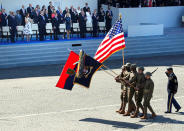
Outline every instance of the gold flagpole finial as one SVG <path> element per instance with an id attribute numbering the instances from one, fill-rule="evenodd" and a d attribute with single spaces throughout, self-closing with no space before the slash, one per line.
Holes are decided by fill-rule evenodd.
<path id="1" fill-rule="evenodd" d="M 122 18 L 122 14 L 120 12 L 119 17 L 121 20 Z"/>

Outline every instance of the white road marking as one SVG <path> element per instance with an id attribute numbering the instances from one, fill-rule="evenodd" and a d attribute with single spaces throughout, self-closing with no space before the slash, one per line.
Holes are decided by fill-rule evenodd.
<path id="1" fill-rule="evenodd" d="M 53 114 L 64 113 L 74 112 L 79 111 L 91 110 L 104 108 L 111 107 L 119 106 L 121 104 L 116 104 L 112 105 L 109 105 L 99 106 L 87 108 L 81 108 L 72 110 L 68 110 L 57 112 L 53 112 L 39 113 L 32 114 L 26 115 L 15 116 L 9 117 L 1 117 L 0 120 L 7 119 L 15 119 L 28 117 L 39 116 L 49 115 Z M 166 99 L 154 99 L 156 100 L 151 100 L 154 102 L 165 100 Z M 184 96 L 178 96 L 180 97 L 176 97 L 174 98 L 181 99 L 179 98 L 184 98 Z"/>

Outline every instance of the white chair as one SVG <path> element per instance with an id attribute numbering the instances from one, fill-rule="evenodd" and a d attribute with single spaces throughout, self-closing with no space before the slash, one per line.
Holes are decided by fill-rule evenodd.
<path id="1" fill-rule="evenodd" d="M 64 24 L 60 24 L 59 28 L 61 33 L 65 33 L 66 31 L 66 25 Z"/>
<path id="2" fill-rule="evenodd" d="M 182 16 L 182 23 L 184 23 L 184 16 Z"/>
<path id="3" fill-rule="evenodd" d="M 32 24 L 32 32 L 33 34 L 31 35 L 36 35 L 36 40 L 38 40 L 39 29 L 38 28 L 38 24 Z"/>
<path id="4" fill-rule="evenodd" d="M 53 30 L 52 25 L 52 23 L 47 23 L 46 26 L 46 33 L 50 35 L 50 39 L 52 39 Z"/>
<path id="5" fill-rule="evenodd" d="M 93 29 L 93 27 L 92 23 L 88 23 L 87 21 L 86 26 L 86 30 L 89 34 L 90 32 L 92 36 Z"/>
<path id="6" fill-rule="evenodd" d="M 100 22 L 98 23 L 99 29 L 100 32 L 104 32 L 104 35 L 106 31 L 105 22 Z"/>
<path id="7" fill-rule="evenodd" d="M 79 37 L 80 28 L 79 27 L 79 23 L 73 23 L 73 31 L 72 36 L 75 32 L 78 36 Z"/>
<path id="8" fill-rule="evenodd" d="M 17 36 L 21 36 L 23 41 L 24 38 L 24 33 L 23 35 L 24 26 L 17 26 Z"/>
<path id="9" fill-rule="evenodd" d="M 10 30 L 9 26 L 3 26 L 2 29 L 2 39 L 5 38 L 7 38 L 7 43 L 9 40 L 9 38 L 11 34 L 10 35 Z"/>

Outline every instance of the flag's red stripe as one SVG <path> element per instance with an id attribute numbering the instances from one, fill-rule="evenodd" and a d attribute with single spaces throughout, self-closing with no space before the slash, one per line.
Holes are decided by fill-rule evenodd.
<path id="1" fill-rule="evenodd" d="M 114 53 L 119 50 L 125 48 L 125 45 L 123 45 L 121 46 L 116 48 L 112 50 L 111 51 L 108 55 L 99 61 L 101 63 L 102 63 Z"/>
<path id="2" fill-rule="evenodd" d="M 106 48 L 113 42 L 116 41 L 117 39 L 121 39 L 122 37 L 124 38 L 124 35 L 123 34 L 117 37 L 115 37 L 111 40 L 108 39 L 108 41 L 107 42 L 109 42 L 106 46 L 103 47 L 104 47 L 96 52 L 96 55 L 97 55 Z M 101 47 L 102 45 L 106 43 L 104 43 L 100 45 L 99 48 Z M 110 42 L 109 41 L 110 41 Z"/>
<path id="3" fill-rule="evenodd" d="M 99 58 L 106 54 L 115 46 L 119 44 L 124 42 L 124 40 L 120 40 L 122 41 L 119 41 L 113 44 L 109 43 L 111 44 L 109 49 L 107 50 L 102 54 L 95 59 L 98 61 L 98 59 L 101 59 Z M 122 45 L 123 45 L 123 44 L 122 43 Z"/>

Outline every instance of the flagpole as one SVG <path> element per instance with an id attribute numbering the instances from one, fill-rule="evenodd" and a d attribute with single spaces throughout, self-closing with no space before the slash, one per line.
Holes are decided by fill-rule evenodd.
<path id="1" fill-rule="evenodd" d="M 124 53 L 124 49 L 122 49 L 122 53 L 123 65 L 125 65 L 125 60 Z M 122 14 L 120 13 L 119 15 L 119 19 L 122 19 Z"/>

